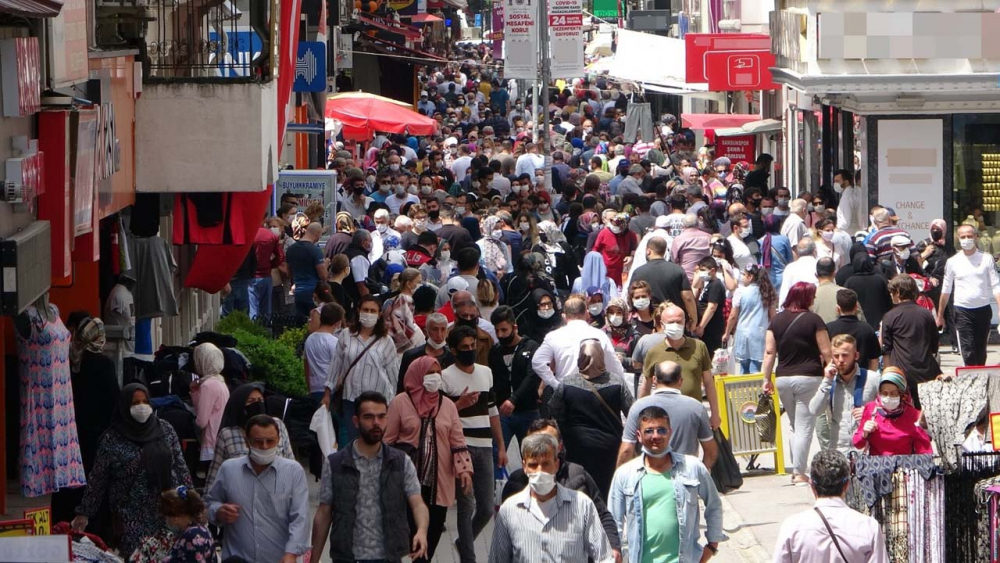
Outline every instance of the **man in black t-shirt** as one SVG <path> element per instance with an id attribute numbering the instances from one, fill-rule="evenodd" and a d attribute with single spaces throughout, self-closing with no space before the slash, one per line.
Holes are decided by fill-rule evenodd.
<path id="1" fill-rule="evenodd" d="M 718 265 L 713 257 L 705 257 L 698 264 L 696 268 L 696 274 L 702 278 L 704 286 L 698 300 L 699 322 L 694 334 L 705 343 L 710 357 L 721 345 L 721 340 L 724 329 L 724 309 L 726 298 L 726 290 L 723 282 L 717 277 Z"/>
<path id="2" fill-rule="evenodd" d="M 839 289 L 836 294 L 838 318 L 827 324 L 830 339 L 841 334 L 851 335 L 855 340 L 859 355 L 858 364 L 869 370 L 878 370 L 878 361 L 881 354 L 881 347 L 874 329 L 866 322 L 858 319 L 858 297 L 856 291 L 849 289 Z"/>
<path id="3" fill-rule="evenodd" d="M 671 302 L 684 310 L 688 318 L 688 326 L 693 325 L 692 319 L 698 319 L 696 305 L 689 279 L 681 266 L 665 260 L 667 244 L 663 238 L 653 237 L 647 241 L 646 250 L 647 262 L 632 273 L 631 282 L 640 281 L 646 281 L 650 285 L 655 303 Z"/>

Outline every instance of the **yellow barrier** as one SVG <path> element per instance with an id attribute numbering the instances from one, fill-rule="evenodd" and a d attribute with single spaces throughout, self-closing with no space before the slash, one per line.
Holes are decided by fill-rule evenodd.
<path id="1" fill-rule="evenodd" d="M 731 444 L 735 456 L 746 456 L 773 453 L 776 473 L 780 475 L 785 474 L 781 419 L 780 412 L 780 402 L 776 389 L 772 394 L 777 423 L 775 430 L 775 443 L 766 448 L 767 443 L 760 440 L 753 415 L 763 386 L 763 374 L 753 374 L 715 377 L 716 392 L 718 399 L 722 431 Z"/>

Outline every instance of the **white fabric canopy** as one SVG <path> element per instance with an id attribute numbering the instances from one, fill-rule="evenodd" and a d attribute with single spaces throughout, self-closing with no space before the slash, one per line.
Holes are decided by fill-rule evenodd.
<path id="1" fill-rule="evenodd" d="M 647 83 L 693 91 L 707 91 L 707 84 L 686 84 L 685 45 L 684 40 L 626 30 L 617 30 L 618 46 L 609 73 L 613 77 L 643 83 Z"/>

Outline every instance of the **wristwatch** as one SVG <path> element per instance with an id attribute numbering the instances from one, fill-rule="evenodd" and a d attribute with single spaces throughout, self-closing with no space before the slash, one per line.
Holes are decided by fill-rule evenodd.
<path id="1" fill-rule="evenodd" d="M 710 550 L 713 554 L 713 556 L 718 554 L 718 545 L 713 545 L 712 543 L 708 543 L 707 545 L 706 543 L 706 548 Z"/>

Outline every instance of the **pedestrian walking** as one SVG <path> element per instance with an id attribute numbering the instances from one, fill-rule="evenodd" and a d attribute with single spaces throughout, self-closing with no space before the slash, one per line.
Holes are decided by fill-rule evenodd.
<path id="1" fill-rule="evenodd" d="M 937 312 L 936 324 L 940 328 L 945 326 L 945 310 L 954 294 L 954 315 L 957 339 L 964 366 L 985 366 L 987 339 L 992 317 L 991 304 L 994 299 L 1000 305 L 1000 278 L 996 271 L 996 265 L 992 256 L 979 250 L 977 246 L 978 234 L 975 226 L 963 225 L 958 228 L 959 243 L 962 251 L 947 260 Z"/>

